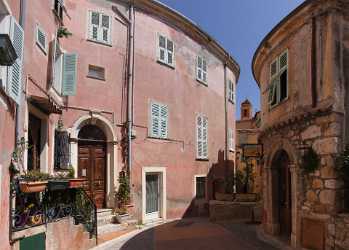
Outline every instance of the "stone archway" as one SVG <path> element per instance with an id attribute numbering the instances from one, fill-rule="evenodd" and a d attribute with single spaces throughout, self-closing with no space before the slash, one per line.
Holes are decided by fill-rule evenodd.
<path id="1" fill-rule="evenodd" d="M 292 246 L 296 247 L 300 241 L 300 223 L 298 209 L 299 199 L 297 198 L 299 186 L 299 177 L 297 163 L 297 151 L 287 142 L 282 141 L 276 145 L 275 144 L 267 154 L 267 159 L 264 166 L 265 171 L 264 176 L 264 212 L 265 216 L 264 221 L 264 229 L 269 233 L 273 235 L 280 236 L 288 241 Z M 280 225 L 285 223 L 285 219 L 289 225 Z M 283 194 L 282 201 L 280 198 L 281 192 Z M 287 207 L 283 210 L 282 205 Z M 281 183 L 281 181 L 286 182 L 288 183 Z"/>
<path id="2" fill-rule="evenodd" d="M 105 193 L 106 207 L 115 207 L 115 189 L 117 186 L 117 175 L 118 171 L 117 160 L 117 144 L 116 146 L 117 139 L 113 124 L 109 120 L 102 116 L 93 114 L 95 115 L 86 115 L 79 118 L 68 131 L 70 132 L 71 142 L 70 146 L 71 154 L 71 162 L 74 168 L 76 173 L 78 173 L 78 149 L 79 133 L 82 128 L 86 126 L 91 125 L 98 127 L 104 133 L 106 142 L 106 158 Z"/>

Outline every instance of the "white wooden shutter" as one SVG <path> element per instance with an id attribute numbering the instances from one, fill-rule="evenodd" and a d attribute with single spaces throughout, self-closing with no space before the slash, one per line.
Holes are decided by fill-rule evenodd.
<path id="1" fill-rule="evenodd" d="M 159 137 L 163 138 L 167 138 L 168 136 L 168 107 L 165 105 L 161 105 L 160 108 L 160 135 Z"/>
<path id="2" fill-rule="evenodd" d="M 8 66 L 8 74 L 7 91 L 10 97 L 18 104 L 20 103 L 21 94 L 22 88 L 22 69 L 23 57 L 24 37 L 24 33 L 22 28 L 17 22 L 14 17 L 11 17 L 10 28 L 10 37 L 18 57 L 12 66 Z"/>
<path id="3" fill-rule="evenodd" d="M 46 53 L 47 51 L 47 40 L 45 31 L 38 25 L 37 24 L 36 31 L 36 41 L 40 48 Z"/>
<path id="4" fill-rule="evenodd" d="M 160 135 L 160 105 L 156 103 L 152 102 L 151 105 L 150 116 L 151 114 L 151 128 L 150 133 L 151 137 L 159 137 Z"/>
<path id="5" fill-rule="evenodd" d="M 202 133 L 203 137 L 203 158 L 208 158 L 208 122 L 207 117 L 203 117 L 203 129 Z"/>
<path id="6" fill-rule="evenodd" d="M 280 55 L 279 60 L 279 71 L 281 71 L 286 68 L 287 68 L 288 64 L 288 52 L 286 51 Z"/>
<path id="7" fill-rule="evenodd" d="M 76 91 L 77 65 L 77 54 L 64 54 L 63 61 L 63 72 L 62 91 L 62 95 L 67 96 L 72 96 L 76 95 Z"/>
<path id="8" fill-rule="evenodd" d="M 201 116 L 197 116 L 197 148 L 197 158 L 203 158 L 203 140 L 202 129 L 203 123 L 202 118 Z"/>
<path id="9" fill-rule="evenodd" d="M 230 128 L 228 131 L 229 149 L 232 151 L 234 151 L 234 134 L 232 129 Z"/>
<path id="10" fill-rule="evenodd" d="M 277 59 L 273 61 L 270 66 L 270 79 L 271 79 L 277 75 L 279 70 L 278 61 Z"/>

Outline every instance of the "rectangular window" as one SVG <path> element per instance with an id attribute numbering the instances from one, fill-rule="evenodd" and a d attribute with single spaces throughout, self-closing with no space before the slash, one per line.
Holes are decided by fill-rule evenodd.
<path id="1" fill-rule="evenodd" d="M 197 59 L 197 67 L 196 74 L 197 80 L 206 84 L 207 82 L 207 62 L 205 58 L 200 56 L 198 56 Z"/>
<path id="2" fill-rule="evenodd" d="M 88 73 L 88 77 L 100 80 L 105 80 L 105 68 L 97 66 L 91 65 L 89 65 Z"/>
<path id="3" fill-rule="evenodd" d="M 150 109 L 150 132 L 150 136 L 155 138 L 159 138 L 166 139 L 168 136 L 168 109 L 167 105 L 159 104 L 161 103 L 151 102 Z"/>
<path id="4" fill-rule="evenodd" d="M 102 43 L 107 44 L 111 44 L 111 17 L 108 15 L 94 11 L 89 11 L 89 15 L 88 34 L 88 39 Z"/>
<path id="5" fill-rule="evenodd" d="M 195 179 L 195 197 L 198 199 L 204 199 L 206 196 L 206 177 L 204 176 L 196 176 Z"/>
<path id="6" fill-rule="evenodd" d="M 46 55 L 47 52 L 47 37 L 45 32 L 37 23 L 36 28 L 36 43 L 42 50 Z"/>
<path id="7" fill-rule="evenodd" d="M 54 0 L 54 11 L 57 17 L 61 20 L 63 20 L 63 16 L 64 2 L 63 0 Z"/>
<path id="8" fill-rule="evenodd" d="M 273 107 L 277 105 L 288 97 L 288 51 L 285 51 L 272 62 L 270 66 L 270 81 L 271 79 L 268 89 L 268 100 L 270 107 Z"/>
<path id="9" fill-rule="evenodd" d="M 54 169 L 57 170 L 68 169 L 69 163 L 69 135 L 67 131 L 63 131 L 55 129 L 54 142 Z"/>
<path id="10" fill-rule="evenodd" d="M 234 142 L 234 136 L 233 129 L 229 129 L 228 132 L 229 149 L 230 151 L 234 151 L 234 145 L 235 147 Z"/>
<path id="11" fill-rule="evenodd" d="M 235 102 L 235 87 L 233 81 L 229 80 L 228 83 L 228 87 L 227 85 L 228 91 L 227 89 L 228 100 L 232 103 L 234 104 Z"/>
<path id="12" fill-rule="evenodd" d="M 202 115 L 198 115 L 196 120 L 197 140 L 197 159 L 207 159 L 208 157 L 208 118 Z"/>
<path id="13" fill-rule="evenodd" d="M 157 47 L 157 58 L 160 62 L 170 66 L 173 67 L 175 66 L 175 46 L 173 42 L 174 41 L 172 41 L 166 37 L 158 34 Z"/>

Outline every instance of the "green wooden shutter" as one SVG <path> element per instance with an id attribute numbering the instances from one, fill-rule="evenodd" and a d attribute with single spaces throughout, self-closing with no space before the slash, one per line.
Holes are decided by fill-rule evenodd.
<path id="1" fill-rule="evenodd" d="M 76 89 L 77 69 L 77 54 L 64 54 L 63 63 L 63 74 L 62 91 L 62 95 L 67 96 L 72 96 L 76 95 Z"/>
<path id="2" fill-rule="evenodd" d="M 14 17 L 11 17 L 10 37 L 18 57 L 13 65 L 8 67 L 8 74 L 7 91 L 10 97 L 18 104 L 20 103 L 22 87 L 22 65 L 23 57 L 24 37 L 24 33 L 22 28 L 16 21 Z"/>

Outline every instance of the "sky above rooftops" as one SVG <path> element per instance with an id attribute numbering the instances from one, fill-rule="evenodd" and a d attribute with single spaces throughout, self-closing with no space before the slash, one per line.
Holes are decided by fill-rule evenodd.
<path id="1" fill-rule="evenodd" d="M 158 0 L 161 2 L 174 9 L 190 19 L 217 40 L 234 58 L 240 64 L 241 72 L 237 90 L 237 117 L 240 117 L 240 104 L 247 98 L 251 101 L 254 111 L 259 110 L 260 106 L 259 89 L 253 77 L 251 67 L 251 62 L 255 51 L 262 40 L 272 29 L 272 28 L 294 9 L 305 0 Z"/>

